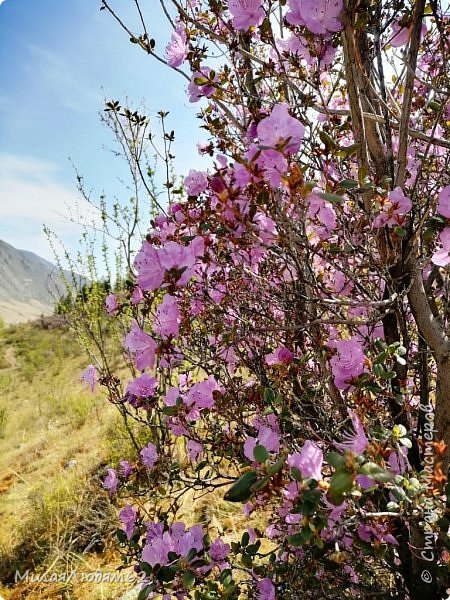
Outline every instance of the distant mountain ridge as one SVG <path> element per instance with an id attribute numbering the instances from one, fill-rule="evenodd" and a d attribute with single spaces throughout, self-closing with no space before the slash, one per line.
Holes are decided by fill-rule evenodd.
<path id="1" fill-rule="evenodd" d="M 37 318 L 41 315 L 47 315 L 52 314 L 53 308 L 57 301 L 65 292 L 65 288 L 56 266 L 32 252 L 17 249 L 5 242 L 0 240 L 0 317 L 7 323 L 17 323 Z"/>

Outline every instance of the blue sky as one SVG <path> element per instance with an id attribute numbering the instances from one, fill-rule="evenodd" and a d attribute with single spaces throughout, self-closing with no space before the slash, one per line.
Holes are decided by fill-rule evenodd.
<path id="1" fill-rule="evenodd" d="M 198 163 L 196 141 L 206 138 L 195 116 L 200 105 L 190 105 L 185 94 L 186 82 L 180 75 L 155 61 L 134 45 L 106 11 L 100 11 L 100 0 L 0 0 L 0 238 L 16 247 L 33 251 L 50 260 L 53 256 L 41 229 L 44 222 L 57 232 L 70 248 L 74 248 L 80 230 L 68 220 L 69 210 L 76 211 L 76 205 L 84 215 L 87 209 L 78 195 L 71 159 L 96 197 L 104 191 L 110 200 L 116 196 L 124 203 L 130 195 L 119 179 L 126 176 L 125 166 L 104 147 L 113 147 L 113 135 L 100 123 L 99 114 L 103 107 L 103 99 L 129 100 L 136 108 L 143 99 L 149 115 L 157 128 L 156 113 L 161 109 L 170 111 L 168 124 L 176 133 L 175 153 L 177 174 L 184 174 Z M 162 18 L 157 0 L 150 0 L 143 5 L 154 7 L 147 15 L 147 24 L 161 54 L 170 36 L 170 27 Z M 127 23 L 137 24 L 131 0 L 113 0 L 113 4 Z"/>

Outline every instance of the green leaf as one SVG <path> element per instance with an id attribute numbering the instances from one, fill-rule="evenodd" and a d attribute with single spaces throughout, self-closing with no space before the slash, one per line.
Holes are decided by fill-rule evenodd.
<path id="1" fill-rule="evenodd" d="M 124 531 L 121 529 L 117 529 L 116 532 L 116 536 L 119 542 L 119 543 L 124 544 L 127 542 L 127 537 L 125 531 Z"/>
<path id="2" fill-rule="evenodd" d="M 385 370 L 383 365 L 379 363 L 375 363 L 374 365 L 373 363 L 373 372 L 375 376 L 384 378 L 383 377 L 385 373 Z"/>
<path id="3" fill-rule="evenodd" d="M 363 465 L 359 470 L 360 473 L 367 476 L 372 479 L 376 481 L 383 482 L 387 482 L 392 481 L 394 475 L 377 464 L 372 462 L 368 462 Z"/>
<path id="4" fill-rule="evenodd" d="M 187 553 L 187 559 L 190 563 L 197 555 L 197 550 L 196 548 L 191 548 L 189 551 L 188 555 Z"/>
<path id="5" fill-rule="evenodd" d="M 308 501 L 303 502 L 301 506 L 301 513 L 305 516 L 312 516 L 316 510 L 316 503 L 311 501 L 306 500 Z"/>
<path id="6" fill-rule="evenodd" d="M 316 487 L 316 488 L 311 489 L 303 491 L 302 496 L 303 499 L 312 503 L 316 504 L 320 501 L 322 494 L 320 489 Z"/>
<path id="7" fill-rule="evenodd" d="M 137 600 L 147 600 L 147 599 L 152 591 L 153 591 L 153 586 L 151 585 L 149 585 L 147 586 L 141 590 L 137 598 Z"/>
<path id="8" fill-rule="evenodd" d="M 345 493 L 351 490 L 353 486 L 354 476 L 353 474 L 347 471 L 336 471 L 333 475 L 330 481 L 330 490 L 333 495 L 341 496 Z"/>
<path id="9" fill-rule="evenodd" d="M 312 531 L 308 527 L 304 527 L 300 532 L 290 536 L 288 536 L 288 543 L 295 547 L 300 547 L 307 543 L 310 539 L 312 535 Z"/>
<path id="10" fill-rule="evenodd" d="M 232 573 L 231 569 L 224 569 L 221 573 L 219 579 L 220 583 L 225 586 L 227 586 L 231 584 L 232 580 Z"/>
<path id="11" fill-rule="evenodd" d="M 395 498 L 399 501 L 404 501 L 406 498 L 406 494 L 403 488 L 402 488 L 398 486 L 393 486 L 390 490 L 390 491 Z"/>
<path id="12" fill-rule="evenodd" d="M 241 540 L 241 544 L 244 548 L 245 547 L 249 544 L 249 538 L 250 540 L 249 533 L 246 531 L 245 531 L 242 536 Z"/>
<path id="13" fill-rule="evenodd" d="M 265 487 L 269 482 L 270 480 L 270 476 L 266 476 L 257 481 L 251 486 L 250 491 L 253 493 L 259 491 Z"/>
<path id="14" fill-rule="evenodd" d="M 192 571 L 188 570 L 183 574 L 183 585 L 185 589 L 188 589 L 193 587 L 195 583 L 196 576 L 195 575 Z"/>
<path id="15" fill-rule="evenodd" d="M 146 574 L 148 576 L 150 576 L 152 572 L 152 566 L 148 563 L 144 562 L 140 562 L 139 565 L 140 570 Z"/>
<path id="16" fill-rule="evenodd" d="M 319 136 L 320 140 L 324 143 L 326 149 L 329 150 L 334 150 L 337 146 L 336 142 L 334 141 L 328 133 L 323 130 L 319 132 Z"/>
<path id="17" fill-rule="evenodd" d="M 350 190 L 359 187 L 359 183 L 357 181 L 345 179 L 339 182 L 339 186 L 341 189 L 345 189 Z"/>
<path id="18" fill-rule="evenodd" d="M 255 543 L 248 546 L 247 547 L 246 551 L 249 555 L 254 556 L 258 551 L 261 545 L 261 541 L 259 540 L 258 539 Z"/>
<path id="19" fill-rule="evenodd" d="M 256 483 L 258 479 L 257 473 L 254 471 L 248 471 L 241 476 L 232 486 L 225 495 L 224 498 L 226 501 L 233 502 L 246 502 L 250 498 L 252 494 L 251 489 L 252 485 Z"/>
<path id="20" fill-rule="evenodd" d="M 158 578 L 159 580 L 167 583 L 172 582 L 174 578 L 178 570 L 178 569 L 173 566 L 169 567 L 165 566 L 158 571 Z"/>
<path id="21" fill-rule="evenodd" d="M 291 474 L 294 479 L 299 482 L 303 482 L 303 478 L 300 471 L 297 467 L 292 467 L 291 470 Z"/>
<path id="22" fill-rule="evenodd" d="M 208 79 L 204 77 L 195 77 L 194 80 L 195 85 L 200 86 L 206 85 L 208 83 Z"/>
<path id="23" fill-rule="evenodd" d="M 319 191 L 318 196 L 327 201 L 335 204 L 339 204 L 343 202 L 344 201 L 344 197 L 340 195 L 327 192 L 320 192 Z"/>
<path id="24" fill-rule="evenodd" d="M 269 453 L 266 448 L 262 445 L 256 445 L 253 451 L 253 454 L 256 462 L 260 463 L 264 463 L 265 461 L 269 459 Z"/>
<path id="25" fill-rule="evenodd" d="M 328 464 L 336 469 L 340 469 L 341 468 L 345 465 L 346 459 L 343 455 L 339 454 L 336 452 L 330 452 L 330 453 L 326 455 L 325 459 Z"/>
<path id="26" fill-rule="evenodd" d="M 264 402 L 267 404 L 271 404 L 273 403 L 275 399 L 275 395 L 274 391 L 270 388 L 265 388 L 264 391 Z"/>
<path id="27" fill-rule="evenodd" d="M 286 461 L 286 455 L 282 455 L 274 464 L 270 465 L 267 469 L 267 474 L 271 476 L 277 473 L 281 470 L 284 465 Z"/>

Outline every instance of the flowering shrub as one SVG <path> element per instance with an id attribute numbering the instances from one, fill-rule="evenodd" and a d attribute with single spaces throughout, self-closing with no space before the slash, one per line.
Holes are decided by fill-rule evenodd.
<path id="1" fill-rule="evenodd" d="M 111 469 L 103 485 L 132 499 L 121 515 L 123 530 L 117 531 L 125 563 L 146 576 L 140 597 L 175 598 L 322 598 L 337 588 L 343 597 L 368 597 L 374 592 L 389 597 L 444 598 L 448 520 L 444 514 L 450 428 L 450 343 L 447 336 L 448 236 L 449 143 L 435 131 L 449 132 L 444 110 L 449 101 L 450 82 L 448 73 L 450 18 L 423 5 L 329 1 L 173 1 L 178 17 L 167 51 L 169 65 L 185 69 L 190 101 L 202 101 L 202 120 L 211 138 L 199 148 L 213 157 L 208 171 L 190 170 L 185 179 L 186 196 L 157 215 L 133 263 L 133 277 L 117 302 L 108 301 L 108 313 L 129 327 L 123 343 L 139 374 L 130 381 L 102 378 L 116 402 L 119 385 L 127 385 L 119 400 L 136 419 L 144 412 L 150 440 L 136 464 L 118 474 Z M 257 514 L 268 525 L 230 540 L 201 524 L 178 522 L 179 499 L 189 490 L 196 494 L 223 492 L 224 502 L 242 503 L 246 515 Z M 393 77 L 385 75 L 386 61 L 406 45 L 409 68 Z M 144 34 L 133 39 L 151 54 L 156 52 L 153 40 Z M 212 68 L 209 49 L 214 45 L 224 51 Z M 84 378 L 93 386 L 95 379 L 90 371 Z M 103 6 L 115 15 L 108 1 Z"/>

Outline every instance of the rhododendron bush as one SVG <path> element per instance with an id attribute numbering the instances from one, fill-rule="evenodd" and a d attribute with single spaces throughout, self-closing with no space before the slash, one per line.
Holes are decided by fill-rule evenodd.
<path id="1" fill-rule="evenodd" d="M 104 486 L 127 499 L 118 536 L 125 564 L 145 577 L 140 598 L 310 598 L 340 597 L 444 598 L 449 561 L 445 488 L 450 436 L 450 344 L 448 333 L 450 198 L 450 18 L 438 3 L 323 0 L 174 0 L 160 3 L 174 30 L 165 48 L 158 48 L 152 36 L 152 19 L 145 25 L 145 7 L 139 5 L 142 31 L 127 30 L 135 44 L 179 71 L 190 103 L 197 103 L 207 142 L 199 143 L 199 153 L 210 156 L 210 168 L 201 171 L 194 157 L 184 179 L 184 194 L 161 209 L 134 259 L 127 289 L 107 300 L 108 313 L 128 327 L 122 345 L 136 372 L 128 381 L 100 372 L 112 400 L 148 424 L 148 440 L 134 461 L 109 470 Z M 258 516 L 261 526 L 228 537 L 222 528 L 178 518 L 185 494 L 221 496 L 226 503 L 240 503 L 247 518 Z M 115 3 L 103 1 L 101 6 L 119 21 Z M 90 365 L 84 378 L 93 386 L 97 378 Z"/>

